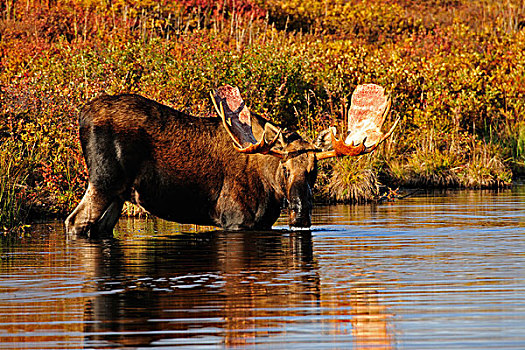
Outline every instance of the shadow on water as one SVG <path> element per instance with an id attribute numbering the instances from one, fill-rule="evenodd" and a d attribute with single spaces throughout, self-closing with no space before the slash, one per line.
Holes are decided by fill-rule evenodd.
<path id="1" fill-rule="evenodd" d="M 462 191 L 419 195 L 402 201 L 378 206 L 320 206 L 315 209 L 313 231 L 284 231 L 285 221 L 279 221 L 274 232 L 226 232 L 150 219 L 121 219 L 113 240 L 66 239 L 61 223 L 38 225 L 28 237 L 0 240 L 0 349 L 142 348 L 189 348 L 204 349 L 237 346 L 244 348 L 308 349 L 359 348 L 373 349 L 406 348 L 502 348 L 517 349 L 525 347 L 525 243 L 523 236 L 525 225 L 525 190 L 498 193 Z"/>

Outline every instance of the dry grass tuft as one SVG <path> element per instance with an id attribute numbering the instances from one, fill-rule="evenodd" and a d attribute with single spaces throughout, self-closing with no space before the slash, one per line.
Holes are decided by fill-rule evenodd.
<path id="1" fill-rule="evenodd" d="M 327 186 L 327 191 L 330 199 L 338 202 L 353 203 L 362 203 L 369 202 L 378 198 L 380 185 L 377 175 L 367 158 L 363 157 L 356 160 L 355 158 L 345 158 L 338 160 L 333 169 L 332 174 Z"/>
<path id="2" fill-rule="evenodd" d="M 497 154 L 493 148 L 486 144 L 482 144 L 472 153 L 471 158 L 461 170 L 459 173 L 462 187 L 473 188 L 500 188 L 509 187 L 512 183 L 512 172 L 504 163 Z"/>

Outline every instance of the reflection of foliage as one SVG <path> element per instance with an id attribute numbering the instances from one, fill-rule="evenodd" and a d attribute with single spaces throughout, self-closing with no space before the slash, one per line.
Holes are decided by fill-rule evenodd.
<path id="1" fill-rule="evenodd" d="M 48 8 L 33 1 L 19 2 L 7 1 L 0 4 L 0 132 L 34 147 L 30 157 L 12 166 L 26 171 L 25 185 L 34 211 L 64 215 L 80 197 L 86 178 L 77 138 L 76 112 L 85 101 L 101 93 L 135 92 L 199 116 L 211 114 L 208 91 L 224 83 L 238 85 L 252 109 L 291 129 L 298 129 L 312 136 L 327 125 L 340 123 L 347 107 L 351 92 L 357 84 L 372 82 L 385 86 L 394 96 L 393 117 L 402 116 L 400 125 L 392 140 L 373 157 L 371 174 L 378 174 L 396 184 L 415 185 L 480 187 L 507 185 L 513 173 L 521 176 L 525 171 L 525 39 L 523 2 L 512 0 L 502 4 L 491 0 L 414 2 L 405 0 L 297 1 L 293 0 L 233 1 L 186 0 L 178 2 L 70 0 Z M 323 165 L 327 174 L 339 174 L 340 179 L 353 179 L 353 161 L 343 161 L 336 169 Z M 14 150 L 13 159 L 19 159 L 22 150 Z"/>

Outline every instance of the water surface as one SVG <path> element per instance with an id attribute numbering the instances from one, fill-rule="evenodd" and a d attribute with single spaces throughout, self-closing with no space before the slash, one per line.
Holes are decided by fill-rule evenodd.
<path id="1" fill-rule="evenodd" d="M 35 225 L 30 235 L 20 238 L 0 238 L 0 349 L 145 348 L 175 348 L 212 349 L 230 347 L 271 349 L 525 349 L 525 187 L 500 192 L 468 191 L 422 194 L 391 203 L 361 206 L 318 206 L 315 210 L 312 231 L 287 231 L 284 219 L 278 222 L 273 232 L 201 232 L 200 228 L 152 219 L 121 219 L 113 240 L 93 241 L 67 238 L 60 223 Z"/>

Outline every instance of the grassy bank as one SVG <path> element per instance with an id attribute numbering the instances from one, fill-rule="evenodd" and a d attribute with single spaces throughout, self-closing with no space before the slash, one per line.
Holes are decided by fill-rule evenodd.
<path id="1" fill-rule="evenodd" d="M 379 186 L 446 187 L 482 188 L 507 186 L 525 172 L 525 4 L 521 1 L 442 1 L 438 0 L 418 5 L 408 1 L 369 0 L 335 1 L 206 1 L 99 1 L 95 0 L 24 2 L 9 0 L 0 4 L 0 191 L 1 201 L 0 228 L 7 230 L 35 217 L 46 215 L 63 216 L 79 201 L 85 187 L 86 174 L 77 137 L 76 113 L 86 101 L 102 93 L 135 92 L 195 115 L 210 115 L 212 111 L 208 96 L 210 90 L 222 84 L 238 85 L 252 109 L 310 138 L 329 125 L 341 123 L 352 91 L 357 84 L 371 82 L 384 86 L 394 96 L 392 118 L 401 117 L 400 125 L 392 138 L 378 152 L 358 160 L 323 161 L 318 191 L 321 198 L 342 201 L 365 201 L 378 196 Z"/>

